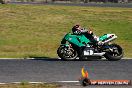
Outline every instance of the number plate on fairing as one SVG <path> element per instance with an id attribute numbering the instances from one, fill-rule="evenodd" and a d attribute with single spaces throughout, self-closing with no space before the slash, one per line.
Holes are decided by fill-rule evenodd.
<path id="1" fill-rule="evenodd" d="M 84 56 L 91 55 L 95 54 L 94 53 L 94 49 L 92 48 L 86 48 L 85 50 L 84 48 L 83 54 L 84 52 Z"/>

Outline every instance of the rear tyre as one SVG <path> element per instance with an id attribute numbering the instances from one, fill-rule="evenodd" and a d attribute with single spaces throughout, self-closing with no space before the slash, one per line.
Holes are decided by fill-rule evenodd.
<path id="1" fill-rule="evenodd" d="M 71 48 L 64 46 L 60 46 L 57 51 L 58 56 L 63 60 L 71 61 L 76 59 L 78 55 L 77 51 L 72 48 Z"/>
<path id="2" fill-rule="evenodd" d="M 115 61 L 120 60 L 123 56 L 123 50 L 119 45 L 115 44 L 111 44 L 111 46 L 110 44 L 111 50 L 107 52 L 105 52 L 107 53 L 103 56 L 110 61 Z"/>

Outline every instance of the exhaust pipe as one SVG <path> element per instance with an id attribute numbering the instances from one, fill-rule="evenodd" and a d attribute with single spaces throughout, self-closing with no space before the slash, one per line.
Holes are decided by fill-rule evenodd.
<path id="1" fill-rule="evenodd" d="M 95 53 L 92 55 L 97 56 L 102 56 L 106 53 L 104 52 L 100 53 Z"/>

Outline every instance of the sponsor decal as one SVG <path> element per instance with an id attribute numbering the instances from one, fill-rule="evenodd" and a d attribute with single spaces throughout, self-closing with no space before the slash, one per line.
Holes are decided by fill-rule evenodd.
<path id="1" fill-rule="evenodd" d="M 84 66 L 81 70 L 81 74 L 82 74 L 81 78 L 79 79 L 79 83 L 80 82 L 82 86 L 95 85 L 130 85 L 131 84 L 131 80 L 93 80 L 89 79 L 89 75 L 87 70 L 85 70 Z"/>

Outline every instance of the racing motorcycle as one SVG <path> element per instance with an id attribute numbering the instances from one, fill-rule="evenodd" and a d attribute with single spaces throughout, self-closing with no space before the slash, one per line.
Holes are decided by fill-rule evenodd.
<path id="1" fill-rule="evenodd" d="M 104 57 L 110 61 L 115 61 L 120 60 L 123 56 L 123 50 L 120 45 L 113 43 L 111 42 L 117 38 L 118 37 L 114 34 L 105 34 L 102 36 L 98 37 L 98 42 L 102 42 L 102 44 L 94 44 L 87 38 L 86 37 L 84 34 L 76 35 L 71 33 L 67 33 L 64 37 L 61 42 L 61 44 L 58 49 L 57 52 L 58 56 L 63 60 L 76 60 L 78 58 L 81 60 L 85 59 L 85 60 L 90 58 L 93 57 L 98 57 L 99 59 L 104 58 Z"/>

